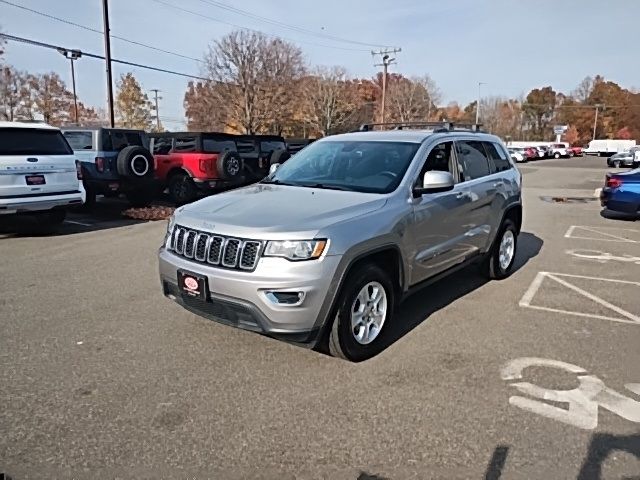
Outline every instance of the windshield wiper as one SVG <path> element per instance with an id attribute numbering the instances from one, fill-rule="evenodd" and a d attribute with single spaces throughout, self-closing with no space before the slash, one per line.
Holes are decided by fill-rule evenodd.
<path id="1" fill-rule="evenodd" d="M 303 184 L 300 184 L 300 186 L 311 188 L 328 189 L 334 190 L 349 191 L 354 191 L 352 188 L 345 186 L 333 184 L 315 183 L 307 183 Z"/>
<path id="2" fill-rule="evenodd" d="M 265 184 L 283 185 L 288 186 L 298 186 L 297 184 L 289 183 L 276 179 L 264 179 L 258 183 Z"/>

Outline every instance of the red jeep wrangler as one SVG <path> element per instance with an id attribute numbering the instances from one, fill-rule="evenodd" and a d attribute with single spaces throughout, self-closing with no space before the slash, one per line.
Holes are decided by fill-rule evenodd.
<path id="1" fill-rule="evenodd" d="M 245 180 L 243 160 L 237 152 L 236 136 L 222 133 L 189 132 L 185 133 L 150 133 L 150 149 L 154 156 L 156 165 L 156 178 L 168 189 L 171 199 L 179 205 L 195 200 L 200 193 L 213 193 L 219 190 L 244 184 Z"/>

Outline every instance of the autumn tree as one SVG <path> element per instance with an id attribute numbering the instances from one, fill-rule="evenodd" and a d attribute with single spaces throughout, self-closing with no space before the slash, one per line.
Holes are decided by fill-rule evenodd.
<path id="1" fill-rule="evenodd" d="M 523 106 L 523 112 L 529 124 L 532 133 L 538 140 L 549 139 L 552 134 L 552 121 L 554 117 L 557 93 L 549 86 L 539 89 L 533 89 L 527 96 Z"/>
<path id="2" fill-rule="evenodd" d="M 579 143 L 579 139 L 580 139 L 578 130 L 576 126 L 575 125 L 571 125 L 564 134 L 564 141 L 569 143 L 571 145 L 575 145 Z"/>
<path id="3" fill-rule="evenodd" d="M 519 101 L 515 99 L 510 99 L 503 97 L 487 97 L 481 101 L 481 109 L 483 128 L 494 134 L 498 135 L 504 138 L 510 137 L 512 139 L 520 138 L 521 134 L 522 118 L 523 113 L 521 105 Z"/>
<path id="4" fill-rule="evenodd" d="M 270 38 L 261 33 L 242 30 L 232 32 L 213 43 L 205 57 L 206 71 L 216 88 L 210 88 L 217 108 L 222 109 L 228 126 L 250 134 L 271 130 L 281 130 L 285 124 L 290 122 L 299 98 L 297 88 L 305 69 L 301 50 L 294 45 L 277 38 Z"/>
<path id="5" fill-rule="evenodd" d="M 118 125 L 127 128 L 140 129 L 144 129 L 148 130 L 151 126 L 151 119 L 152 115 L 151 110 L 152 105 L 147 96 L 143 91 L 141 86 L 131 72 L 121 76 L 117 84 L 116 104 L 115 106 Z"/>
<path id="6" fill-rule="evenodd" d="M 303 80 L 303 91 L 305 122 L 321 136 L 329 135 L 340 131 L 351 118 L 358 105 L 357 93 L 346 79 L 346 71 L 340 67 L 319 68 L 310 76 Z"/>
<path id="7" fill-rule="evenodd" d="M 30 91 L 29 75 L 24 72 L 19 71 L 8 65 L 0 67 L 0 119 L 10 121 L 14 121 L 27 119 L 28 113 L 32 111 Z"/>
<path id="8" fill-rule="evenodd" d="M 52 72 L 50 73 L 30 77 L 29 82 L 30 93 L 32 97 L 32 101 L 36 112 L 42 116 L 45 123 L 58 126 L 62 125 L 70 120 L 69 114 L 73 100 L 73 96 L 57 73 Z M 25 116 L 32 116 L 32 111 L 25 112 Z M 26 102 L 30 103 L 31 99 Z"/>
<path id="9" fill-rule="evenodd" d="M 441 94 L 434 81 L 427 75 L 419 77 L 406 78 L 400 75 L 394 75 L 389 78 L 387 89 L 387 106 L 386 121 L 393 121 L 405 122 L 416 121 L 428 121 L 432 114 L 436 114 L 437 104 L 441 98 Z"/>
<path id="10" fill-rule="evenodd" d="M 224 113 L 224 109 L 220 108 L 218 100 L 219 96 L 212 90 L 216 88 L 215 82 L 189 81 L 183 103 L 187 120 L 187 126 L 190 131 L 223 131 L 226 124 L 226 117 Z"/>

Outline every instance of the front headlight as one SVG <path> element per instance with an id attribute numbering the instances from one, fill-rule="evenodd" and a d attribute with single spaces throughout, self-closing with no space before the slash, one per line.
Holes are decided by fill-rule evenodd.
<path id="1" fill-rule="evenodd" d="M 282 257 L 293 261 L 315 259 L 320 257 L 324 251 L 327 245 L 327 239 L 321 239 L 319 240 L 285 241 L 269 241 L 266 246 L 263 256 Z"/>
<path id="2" fill-rule="evenodd" d="M 170 243 L 175 225 L 175 214 L 169 218 L 168 223 L 167 230 L 165 236 L 164 243 L 166 249 L 170 248 Z"/>

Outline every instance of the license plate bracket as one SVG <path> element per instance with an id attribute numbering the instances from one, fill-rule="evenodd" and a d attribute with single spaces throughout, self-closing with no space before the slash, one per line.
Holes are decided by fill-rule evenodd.
<path id="1" fill-rule="evenodd" d="M 26 183 L 27 185 L 32 186 L 36 186 L 45 185 L 46 183 L 45 176 L 43 175 L 26 175 L 25 177 Z"/>
<path id="2" fill-rule="evenodd" d="M 178 270 L 177 273 L 178 286 L 183 296 L 190 298 L 206 301 L 208 298 L 208 277 L 184 270 Z"/>

